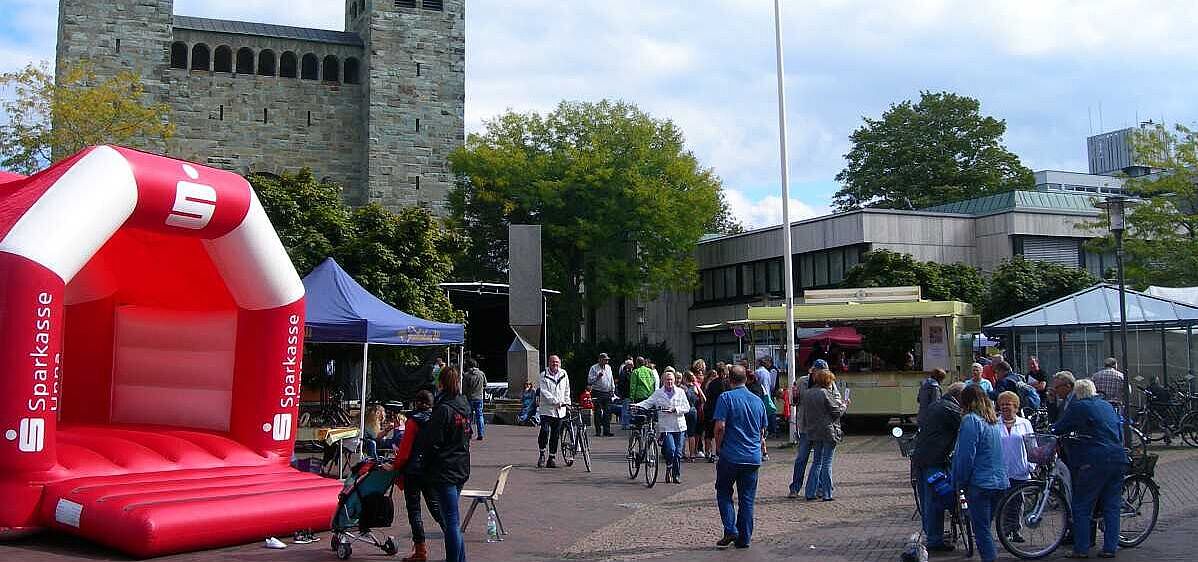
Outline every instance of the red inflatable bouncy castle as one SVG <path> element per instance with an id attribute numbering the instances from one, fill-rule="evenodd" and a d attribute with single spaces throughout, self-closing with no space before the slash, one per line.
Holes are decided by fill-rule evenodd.
<path id="1" fill-rule="evenodd" d="M 46 527 L 74 533 L 141 557 L 252 541 L 305 528 L 326 528 L 336 502 L 338 483 L 290 469 L 288 462 L 295 442 L 304 320 L 303 285 L 248 182 L 232 173 L 121 148 L 94 147 L 29 178 L 0 175 L 0 536 L 13 536 Z"/>

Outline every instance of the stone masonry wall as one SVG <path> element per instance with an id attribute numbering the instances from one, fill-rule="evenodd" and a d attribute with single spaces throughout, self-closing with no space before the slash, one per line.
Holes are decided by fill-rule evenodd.
<path id="1" fill-rule="evenodd" d="M 327 178 L 343 186 L 346 201 L 361 205 L 366 193 L 364 126 L 364 89 L 363 85 L 258 75 L 169 68 L 163 74 L 176 135 L 169 144 L 172 155 L 240 173 L 294 171 L 305 166 L 312 169 L 317 178 Z M 362 59 L 361 47 L 262 37 L 177 29 L 173 38 L 188 45 L 189 50 L 200 42 L 214 50 L 221 45 L 229 46 L 235 54 L 242 46 L 252 49 L 256 55 L 268 48 L 278 56 L 289 51 L 301 56 L 310 52 L 322 60 L 329 54 L 343 61 L 351 57 Z"/>

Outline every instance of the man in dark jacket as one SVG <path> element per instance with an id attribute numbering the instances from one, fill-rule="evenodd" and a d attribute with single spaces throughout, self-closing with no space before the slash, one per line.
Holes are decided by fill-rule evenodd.
<path id="1" fill-rule="evenodd" d="M 424 456 L 424 482 L 435 490 L 442 513 L 441 525 L 446 545 L 446 560 L 450 562 L 462 562 L 466 560 L 464 541 L 460 528 L 459 498 L 462 487 L 470 477 L 470 406 L 461 392 L 461 376 L 454 367 L 446 367 L 442 372 L 439 383 L 442 391 L 439 401 L 421 435 L 422 449 Z"/>
<path id="2" fill-rule="evenodd" d="M 482 440 L 485 432 L 485 424 L 483 408 L 484 404 L 485 389 L 487 384 L 487 379 L 484 372 L 479 368 L 476 360 L 472 357 L 465 360 L 465 371 L 463 377 L 463 393 L 467 399 L 471 408 L 476 430 L 476 440 Z"/>
<path id="3" fill-rule="evenodd" d="M 929 486 L 928 479 L 938 473 L 947 475 L 948 458 L 954 447 L 961 422 L 962 412 L 958 399 L 964 387 L 964 383 L 956 382 L 946 389 L 942 398 L 929 407 L 915 440 L 915 447 L 911 457 L 912 469 L 918 480 L 918 490 L 923 518 L 923 528 L 927 541 L 928 551 L 951 552 L 955 547 L 944 542 L 943 522 L 947 504 L 939 499 Z"/>
<path id="4" fill-rule="evenodd" d="M 941 384 L 946 377 L 946 373 L 943 369 L 935 368 L 931 373 L 923 382 L 919 390 L 917 397 L 917 402 L 919 406 L 917 417 L 917 425 L 922 426 L 926 417 L 926 413 L 930 406 L 940 399 L 941 395 Z"/>

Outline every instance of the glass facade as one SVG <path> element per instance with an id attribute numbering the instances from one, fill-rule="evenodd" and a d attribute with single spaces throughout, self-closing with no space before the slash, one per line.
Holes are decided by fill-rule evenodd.
<path id="1" fill-rule="evenodd" d="M 700 285 L 694 292 L 695 304 L 725 304 L 731 302 L 747 302 L 767 297 L 783 297 L 783 275 L 781 257 L 765 260 L 702 270 L 700 274 Z M 796 254 L 793 261 L 796 294 L 805 289 L 834 287 L 843 281 L 845 274 L 861 261 L 862 254 L 868 250 L 867 245 L 856 245 L 815 252 Z"/>

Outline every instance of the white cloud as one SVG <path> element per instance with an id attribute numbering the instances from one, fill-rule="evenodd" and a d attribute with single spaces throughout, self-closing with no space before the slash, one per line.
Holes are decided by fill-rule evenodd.
<path id="1" fill-rule="evenodd" d="M 782 224 L 782 196 L 778 195 L 768 195 L 756 198 L 751 198 L 739 189 L 725 189 L 725 195 L 730 211 L 734 218 L 748 229 L 758 228 Z M 830 211 L 827 207 L 819 206 L 813 206 L 791 197 L 789 208 L 790 218 L 792 222 L 824 215 Z"/>

